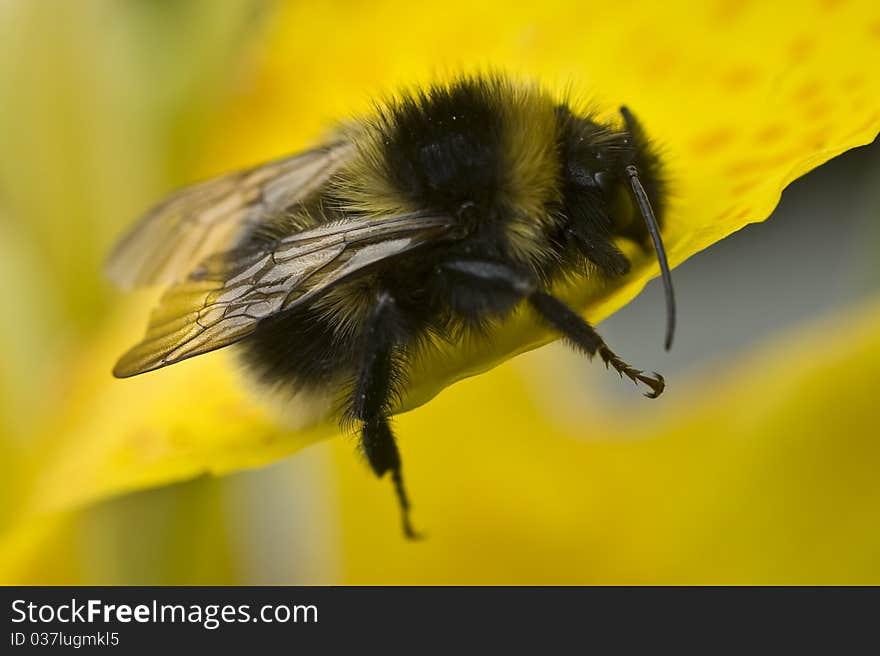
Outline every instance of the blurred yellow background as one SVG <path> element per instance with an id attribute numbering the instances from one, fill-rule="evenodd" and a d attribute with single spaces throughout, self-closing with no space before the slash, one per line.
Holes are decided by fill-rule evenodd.
<path id="1" fill-rule="evenodd" d="M 500 3 L 446 2 L 441 10 L 400 2 L 273 3 L 244 0 L 34 2 L 0 2 L 0 296 L 6 301 L 0 343 L 0 583 L 115 584 L 306 583 L 880 583 L 880 438 L 874 400 L 880 355 L 880 272 L 877 268 L 880 156 L 878 144 L 849 153 L 794 184 L 771 220 L 715 242 L 770 213 L 787 183 L 838 154 L 871 141 L 880 129 L 880 84 L 873 69 L 880 53 L 880 12 L 869 2 L 576 3 L 551 1 L 530 9 Z M 100 276 L 103 256 L 130 220 L 177 185 L 302 148 L 335 121 L 367 108 L 371 96 L 461 69 L 503 67 L 591 97 L 604 108 L 628 102 L 665 147 L 675 182 L 668 246 L 675 269 L 682 324 L 673 354 L 661 352 L 662 306 L 656 284 L 601 324 L 602 334 L 630 362 L 665 373 L 670 388 L 653 404 L 606 372 L 554 344 L 461 382 L 397 421 L 417 526 L 430 537 L 414 545 L 403 540 L 389 483 L 376 481 L 354 454 L 354 443 L 325 428 L 291 436 L 241 386 L 222 352 L 129 382 L 110 378 L 113 359 L 139 336 L 155 293 L 119 294 Z M 656 272 L 645 262 L 619 287 L 571 291 L 594 320 L 605 318 L 633 298 Z M 524 325 L 493 354 L 464 354 L 493 365 L 517 344 L 543 341 Z M 451 360 L 421 374 L 441 387 L 463 364 Z"/>

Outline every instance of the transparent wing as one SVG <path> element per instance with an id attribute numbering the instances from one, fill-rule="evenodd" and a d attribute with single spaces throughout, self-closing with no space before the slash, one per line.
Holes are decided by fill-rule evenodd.
<path id="1" fill-rule="evenodd" d="M 265 216 L 281 211 L 320 188 L 339 167 L 349 159 L 354 147 L 347 141 L 340 140 L 318 148 L 251 168 L 226 174 L 182 189 L 152 209 L 116 244 L 106 263 L 106 271 L 111 280 L 124 289 L 145 285 L 168 284 L 179 280 L 207 256 L 230 249 L 247 230 Z"/>
<path id="2" fill-rule="evenodd" d="M 127 377 L 153 370 L 239 341 L 254 331 L 261 320 L 302 303 L 339 281 L 378 263 L 456 234 L 449 217 L 423 214 L 408 214 L 393 217 L 361 218 L 320 226 L 291 236 L 266 249 L 244 249 L 210 256 L 183 281 L 168 290 L 151 316 L 146 336 L 120 359 L 113 371 L 117 377 Z"/>

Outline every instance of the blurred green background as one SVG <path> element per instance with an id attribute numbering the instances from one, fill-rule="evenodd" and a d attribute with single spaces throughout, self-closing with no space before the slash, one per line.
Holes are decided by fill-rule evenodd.
<path id="1" fill-rule="evenodd" d="M 821 462 L 835 462 L 835 435 L 828 433 L 804 478 L 801 462 L 789 480 L 785 464 L 755 475 L 773 477 L 746 491 L 740 477 L 679 493 L 709 496 L 670 523 L 669 534 L 629 534 L 615 517 L 616 484 L 593 479 L 611 502 L 605 521 L 590 525 L 602 547 L 581 556 L 575 545 L 543 550 L 539 530 L 514 504 L 497 510 L 507 533 L 491 539 L 535 544 L 509 560 L 472 546 L 485 537 L 478 525 L 446 526 L 427 500 L 421 511 L 419 475 L 434 465 L 425 450 L 412 454 L 411 476 L 418 524 L 425 524 L 434 546 L 408 545 L 385 523 L 370 533 L 368 513 L 379 505 L 392 515 L 390 491 L 360 470 L 347 440 L 325 441 L 271 467 L 131 494 L 64 517 L 53 536 L 40 543 L 39 566 L 17 576 L 28 582 L 111 584 L 425 582 L 706 581 L 749 582 L 880 581 L 880 548 L 876 520 L 878 450 L 866 445 L 859 468 L 821 471 Z M 0 326 L 0 437 L 2 516 L 5 527 L 16 521 L 18 464 L 30 456 L 23 435 L 33 417 L 52 413 L 56 367 L 118 309 L 120 296 L 101 278 L 100 263 L 113 240 L 141 211 L 172 188 L 215 169 L 204 158 L 222 137 L 223 109 L 261 63 L 263 35 L 277 15 L 274 3 L 238 0 L 0 2 L 0 295 L 6 306 Z M 724 383 L 740 363 L 772 350 L 806 327 L 827 320 L 814 352 L 827 352 L 854 309 L 875 300 L 880 282 L 876 256 L 880 202 L 880 146 L 876 143 L 840 157 L 791 185 L 770 221 L 751 226 L 692 258 L 674 272 L 680 304 L 680 328 L 672 354 L 661 352 L 662 294 L 655 280 L 640 297 L 601 324 L 604 337 L 631 361 L 690 385 L 669 390 L 686 416 L 690 397 Z M 633 391 L 555 344 L 504 364 L 488 381 L 513 380 L 516 391 L 532 401 L 553 430 L 575 432 L 593 420 L 582 400 L 590 395 L 614 414 L 653 413 Z M 790 497 L 780 513 L 751 524 L 759 492 Z M 856 498 L 854 506 L 812 509 L 822 490 L 803 491 L 810 484 L 847 488 L 828 492 L 831 499 Z M 570 580 L 551 565 L 535 566 L 561 556 L 572 559 Z M 512 485 L 539 485 L 522 470 L 511 469 Z M 709 447 L 691 463 L 697 469 L 714 460 Z M 840 536 L 823 549 L 813 548 L 827 530 Z M 874 421 L 859 426 L 867 440 L 880 434 Z M 730 553 L 712 555 L 706 545 L 732 544 Z M 450 487 L 476 485 L 472 478 L 449 477 Z M 716 544 L 705 535 L 728 530 L 736 533 Z M 628 477 L 626 455 L 617 460 L 619 481 Z M 453 494 L 447 506 L 453 514 L 466 503 Z M 749 441 L 751 426 L 741 425 L 735 440 Z M 785 509 L 802 504 L 804 517 L 794 520 Z M 447 561 L 423 564 L 440 550 Z M 488 496 L 496 500 L 516 491 L 502 489 Z M 616 560 L 612 553 L 629 550 L 633 556 Z M 845 528 L 827 521 L 845 515 Z M 495 444 L 502 468 L 504 442 Z"/>

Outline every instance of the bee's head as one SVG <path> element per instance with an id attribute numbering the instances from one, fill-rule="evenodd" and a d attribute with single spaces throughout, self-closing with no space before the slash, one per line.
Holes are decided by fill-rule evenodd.
<path id="1" fill-rule="evenodd" d="M 665 190 L 661 176 L 659 158 L 651 147 L 641 126 L 626 107 L 620 109 L 624 122 L 624 129 L 617 131 L 588 120 L 575 117 L 565 107 L 559 112 L 563 122 L 563 175 L 564 194 L 569 215 L 581 224 L 578 228 L 585 236 L 594 252 L 613 266 L 617 255 L 626 261 L 611 241 L 617 237 L 627 237 L 648 248 L 653 244 L 664 281 L 667 304 L 667 324 L 666 349 L 671 346 L 675 320 L 675 305 L 670 273 L 660 231 Z"/>
<path id="2" fill-rule="evenodd" d="M 658 224 L 662 226 L 665 191 L 658 158 L 637 121 L 626 108 L 620 108 L 626 122 L 623 130 L 613 130 L 590 120 L 576 117 L 566 108 L 561 108 L 568 114 L 564 116 L 564 131 L 563 179 L 569 193 L 600 203 L 608 219 L 603 227 L 612 237 L 626 237 L 649 249 L 651 241 L 646 223 L 632 192 L 627 167 L 635 166 Z"/>

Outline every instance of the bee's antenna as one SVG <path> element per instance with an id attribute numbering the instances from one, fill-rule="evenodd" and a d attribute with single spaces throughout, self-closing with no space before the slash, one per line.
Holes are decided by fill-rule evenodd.
<path id="1" fill-rule="evenodd" d="M 625 172 L 629 179 L 634 195 L 654 245 L 664 285 L 667 313 L 667 322 L 665 344 L 666 351 L 671 348 L 676 322 L 676 309 L 674 291 L 669 267 L 658 224 L 646 192 L 640 181 L 637 168 L 631 164 L 625 167 Z"/>

